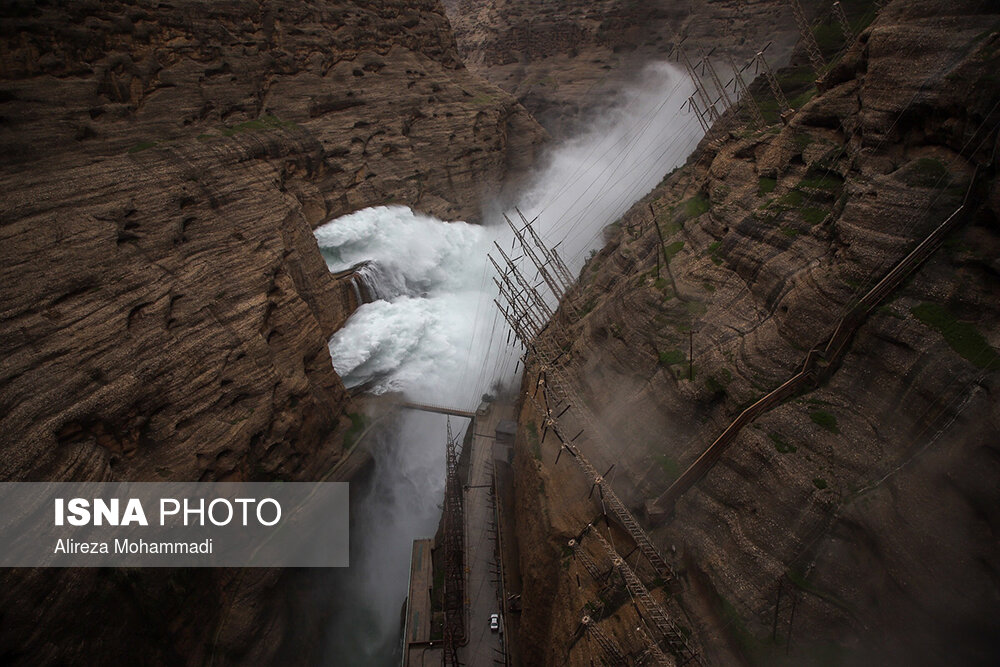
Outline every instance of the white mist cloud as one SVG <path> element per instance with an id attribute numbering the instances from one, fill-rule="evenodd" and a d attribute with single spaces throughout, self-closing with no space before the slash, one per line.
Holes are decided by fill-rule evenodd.
<path id="1" fill-rule="evenodd" d="M 401 391 L 420 402 L 472 410 L 497 381 L 510 381 L 520 353 L 493 302 L 497 291 L 486 255 L 495 241 L 508 251 L 513 237 L 498 213 L 480 228 L 459 222 L 446 223 L 399 206 L 369 208 L 332 221 L 316 230 L 317 239 L 331 270 L 341 270 L 365 261 L 373 262 L 363 275 L 382 298 L 359 308 L 329 343 L 334 366 L 349 387 L 368 383 L 372 392 Z M 613 110 L 595 122 L 590 130 L 552 150 L 517 205 L 530 219 L 538 214 L 537 232 L 550 245 L 556 244 L 572 272 L 579 272 L 587 252 L 600 242 L 601 232 L 686 158 L 702 135 L 695 117 L 678 113 L 691 91 L 690 83 L 676 68 L 661 64 L 648 68 Z M 437 505 L 444 490 L 444 417 L 425 415 L 406 417 L 400 432 L 379 443 L 371 489 L 355 506 L 352 534 L 352 568 L 339 593 L 340 621 L 331 638 L 338 661 L 361 656 L 344 664 L 390 664 L 398 630 L 400 605 L 406 595 L 410 541 L 434 533 L 440 513 Z"/>
<path id="2" fill-rule="evenodd" d="M 370 260 L 380 268 L 365 277 L 378 282 L 374 289 L 388 298 L 362 306 L 330 342 L 335 367 L 349 387 L 373 381 L 373 392 L 402 391 L 420 395 L 422 402 L 438 402 L 472 410 L 501 374 L 512 370 L 516 356 L 507 344 L 508 332 L 492 301 L 497 293 L 486 256 L 495 241 L 509 251 L 513 237 L 499 215 L 488 216 L 489 223 L 481 228 L 460 222 L 445 223 L 401 206 L 369 208 L 332 221 L 316 230 L 316 237 L 332 270 L 340 270 Z M 547 244 L 556 245 L 574 273 L 582 267 L 587 252 L 599 242 L 603 228 L 620 217 L 634 202 L 654 187 L 666 172 L 683 162 L 702 135 L 695 117 L 678 111 L 692 91 L 690 80 L 670 64 L 648 66 L 616 107 L 596 121 L 588 131 L 551 151 L 517 205 L 530 218 L 539 217 L 535 228 Z"/>

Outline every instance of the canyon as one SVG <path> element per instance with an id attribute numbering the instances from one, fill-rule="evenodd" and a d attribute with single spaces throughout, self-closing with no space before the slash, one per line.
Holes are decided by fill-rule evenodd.
<path id="1" fill-rule="evenodd" d="M 998 245 L 997 110 L 997 14 L 980 3 L 889 3 L 815 86 L 808 84 L 784 122 L 755 130 L 748 117 L 723 119 L 682 168 L 669 176 L 607 231 L 605 247 L 584 267 L 577 285 L 563 301 L 563 325 L 549 330 L 548 349 L 563 351 L 558 362 L 536 359 L 526 372 L 522 394 L 535 394 L 538 378 L 560 376 L 607 429 L 577 445 L 630 509 L 639 517 L 742 411 L 800 370 L 804 353 L 828 336 L 853 303 L 928 233 L 963 204 L 964 221 L 933 256 L 860 327 L 840 365 L 826 382 L 774 407 L 744 429 L 703 478 L 645 526 L 677 575 L 671 582 L 659 581 L 654 592 L 710 664 L 989 664 L 996 658 L 998 431 Z M 587 666 L 597 648 L 581 634 L 580 614 L 597 614 L 605 634 L 634 655 L 643 648 L 628 600 L 611 594 L 565 546 L 571 538 L 592 544 L 585 527 L 602 522 L 602 505 L 592 487 L 553 437 L 538 437 L 547 413 L 524 400 L 515 466 L 522 573 L 525 664 Z M 814 78 L 803 52 L 777 77 L 787 86 Z M 619 552 L 629 554 L 634 544 L 614 525 Z"/>
<path id="2" fill-rule="evenodd" d="M 995 398 L 1000 351 L 1000 180 L 997 175 L 1000 14 L 986 2 L 931 0 L 842 3 L 854 33 L 845 38 L 828 2 L 803 3 L 826 68 L 814 71 L 787 2 L 460 0 L 139 2 L 8 3 L 0 31 L 0 272 L 0 476 L 4 480 L 315 480 L 331 474 L 356 439 L 362 409 L 334 368 L 329 344 L 365 300 L 350 271 L 330 272 L 323 223 L 378 205 L 478 224 L 530 186 L 553 141 L 578 136 L 629 94 L 646 64 L 710 55 L 723 74 L 763 49 L 793 110 L 786 111 L 755 68 L 743 72 L 765 121 L 759 128 L 745 106 L 729 108 L 688 159 L 604 230 L 540 343 L 562 351 L 557 363 L 526 354 L 514 458 L 514 503 L 522 604 L 516 639 L 524 665 L 590 665 L 600 652 L 581 614 L 632 656 L 643 651 L 628 598 L 593 579 L 569 539 L 597 556 L 591 523 L 626 551 L 628 533 L 604 517 L 603 497 L 565 456 L 536 399 L 537 381 L 549 372 L 582 389 L 566 422 L 586 413 L 602 427 L 579 444 L 677 573 L 646 582 L 708 664 L 991 664 L 998 654 L 999 405 Z M 0 660 L 13 663 L 270 664 L 321 660 L 325 616 L 303 618 L 300 602 L 318 594 L 314 579 L 295 570 L 9 570 L 0 575 Z M 934 255 L 863 323 L 829 380 L 776 406 L 747 427 L 703 478 L 658 514 L 645 511 L 744 409 L 799 370 L 804 356 L 890 267 L 960 205 L 962 222 Z"/>
<path id="3" fill-rule="evenodd" d="M 788 5 L 783 2 L 730 0 L 703 2 L 696 0 L 641 2 L 618 0 L 547 2 L 543 0 L 445 0 L 444 5 L 454 28 L 459 51 L 470 70 L 515 96 L 553 137 L 566 138 L 575 134 L 616 102 L 636 72 L 649 62 L 670 61 L 682 66 L 675 48 L 681 44 L 694 62 L 709 51 L 722 63 L 730 56 L 741 63 L 766 46 L 769 59 L 784 65 L 799 36 Z M 805 6 L 811 17 L 821 9 L 821 3 L 807 2 Z"/>
<path id="4" fill-rule="evenodd" d="M 5 7 L 0 46 L 0 103 L 2 295 L 0 299 L 0 462 L 4 480 L 316 480 L 340 461 L 350 399 L 332 365 L 326 342 L 358 304 L 351 286 L 330 276 L 311 229 L 339 214 L 379 203 L 402 203 L 446 217 L 477 218 L 482 200 L 528 167 L 546 134 L 510 96 L 469 73 L 460 62 L 447 20 L 436 2 L 278 2 L 166 2 L 11 3 Z M 0 657 L 34 663 L 120 661 L 142 654 L 148 663 L 264 662 L 280 654 L 294 628 L 277 592 L 278 571 L 33 571 L 5 572 Z M 77 613 L 87 600 L 101 615 Z"/>

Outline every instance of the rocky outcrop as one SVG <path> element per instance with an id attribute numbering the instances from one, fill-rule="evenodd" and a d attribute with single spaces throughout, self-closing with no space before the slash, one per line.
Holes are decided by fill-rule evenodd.
<path id="1" fill-rule="evenodd" d="M 797 372 L 806 351 L 827 336 L 855 301 L 970 194 L 964 221 L 930 260 L 862 325 L 842 363 L 826 383 L 771 410 L 745 429 L 710 472 L 679 500 L 665 526 L 646 525 L 680 574 L 667 604 L 715 664 L 990 664 L 997 656 L 997 546 L 1000 413 L 995 399 L 1000 361 L 1000 294 L 998 206 L 996 72 L 1000 57 L 997 13 L 978 2 L 890 3 L 815 90 L 806 90 L 789 121 L 758 132 L 738 127 L 704 143 L 691 159 L 608 231 L 609 244 L 583 269 L 574 302 L 585 315 L 554 342 L 568 353 L 558 363 L 583 386 L 590 406 L 615 436 L 605 444 L 590 438 L 580 446 L 601 472 L 615 463 L 611 484 L 637 513 L 703 451 L 743 409 Z M 601 508 L 588 498 L 588 483 L 570 463 L 553 464 L 559 443 L 531 441 L 531 428 L 542 419 L 528 403 L 522 416 L 527 432 L 519 443 L 520 505 L 531 510 L 531 519 L 521 523 L 524 621 L 539 664 L 589 664 L 588 646 L 575 638 L 580 607 L 608 596 L 562 548 Z M 606 631 L 622 643 L 642 648 L 622 625 L 629 606 L 608 605 Z M 808 77 L 803 72 L 785 71 L 786 80 Z"/>
<path id="2" fill-rule="evenodd" d="M 220 480 L 315 479 L 340 460 L 347 395 L 330 362 L 327 341 L 356 305 L 351 287 L 331 279 L 311 233 L 312 226 L 361 207 L 393 201 L 446 217 L 477 218 L 481 200 L 530 163 L 543 132 L 510 96 L 468 73 L 460 62 L 440 3 L 236 2 L 149 2 L 7 3 L 0 35 L 0 188 L 0 273 L 0 466 L 5 480 Z M 34 663 L 99 662 L 142 655 L 150 662 L 268 661 L 288 634 L 284 604 L 266 604 L 277 575 L 117 573 L 56 570 L 5 577 L 0 655 Z M 165 622 L 185 599 L 191 606 L 175 621 Z M 80 608 L 94 595 L 95 603 L 81 623 Z"/>
<path id="3" fill-rule="evenodd" d="M 742 61 L 771 42 L 766 55 L 775 66 L 785 64 L 798 35 L 788 2 L 775 0 L 702 2 L 698 0 L 641 2 L 618 0 L 552 2 L 544 0 L 491 0 L 487 2 L 444 0 L 464 60 L 471 69 L 516 96 L 553 136 L 569 137 L 592 116 L 620 97 L 620 91 L 646 63 L 671 59 L 675 45 L 681 43 L 694 61 L 714 49 L 713 56 L 728 73 L 727 55 Z M 821 10 L 821 2 L 802 2 L 811 17 Z M 850 11 L 857 3 L 844 2 Z"/>

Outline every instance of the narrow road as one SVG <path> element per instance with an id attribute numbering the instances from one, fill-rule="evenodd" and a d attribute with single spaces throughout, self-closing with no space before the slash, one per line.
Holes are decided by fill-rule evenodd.
<path id="1" fill-rule="evenodd" d="M 468 644 L 459 651 L 459 660 L 470 667 L 488 667 L 495 664 L 503 665 L 501 634 L 490 629 L 490 615 L 501 612 L 496 581 L 494 504 L 491 496 L 494 434 L 497 424 L 502 418 L 510 418 L 500 406 L 493 404 L 485 416 L 477 418 L 473 423 L 475 433 L 471 443 L 469 479 L 465 492 L 466 534 L 467 597 L 468 607 Z"/>

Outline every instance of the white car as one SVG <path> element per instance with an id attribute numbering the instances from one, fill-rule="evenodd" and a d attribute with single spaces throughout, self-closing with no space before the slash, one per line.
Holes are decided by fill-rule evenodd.
<path id="1" fill-rule="evenodd" d="M 495 613 L 490 616 L 490 629 L 495 632 L 499 630 L 499 615 Z"/>

